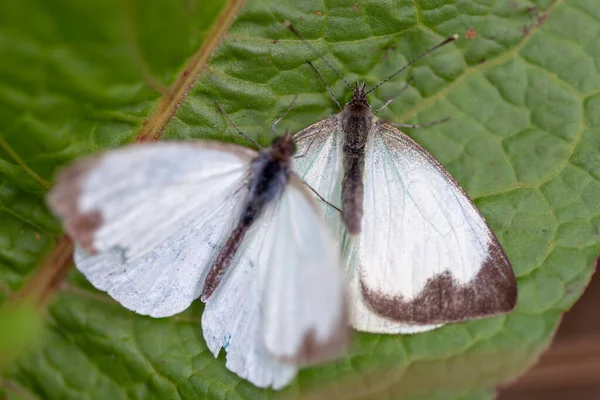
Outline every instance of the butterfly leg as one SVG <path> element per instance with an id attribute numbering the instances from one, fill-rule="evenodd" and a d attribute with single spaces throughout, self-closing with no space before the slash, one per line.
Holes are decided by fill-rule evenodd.
<path id="1" fill-rule="evenodd" d="M 295 159 L 304 157 L 305 156 L 309 153 L 310 149 L 314 142 L 317 137 L 318 136 L 314 135 L 313 136 L 309 144 L 304 153 L 304 154 L 297 155 L 294 157 Z"/>
<path id="2" fill-rule="evenodd" d="M 303 179 L 302 181 L 318 198 L 322 201 L 336 210 L 341 213 L 341 209 L 331 203 L 325 199 L 311 186 L 306 182 Z"/>
<path id="3" fill-rule="evenodd" d="M 314 65 L 309 61 L 307 59 L 307 62 L 313 69 L 316 73 L 319 79 L 323 84 L 326 88 L 331 97 L 334 101 L 340 110 L 341 111 L 343 110 L 335 96 L 332 91 L 326 83 L 321 75 Z"/>
<path id="4" fill-rule="evenodd" d="M 297 93 L 296 95 L 290 104 L 287 110 L 278 118 L 272 123 L 271 128 L 275 136 L 277 136 L 277 131 L 276 133 L 275 127 L 290 111 L 293 107 L 298 97 Z"/>
<path id="5" fill-rule="evenodd" d="M 446 122 L 450 120 L 450 117 L 445 117 L 445 118 L 427 123 L 421 124 L 412 124 L 396 123 L 390 124 L 397 127 L 414 128 L 421 128 L 433 126 L 439 124 Z"/>

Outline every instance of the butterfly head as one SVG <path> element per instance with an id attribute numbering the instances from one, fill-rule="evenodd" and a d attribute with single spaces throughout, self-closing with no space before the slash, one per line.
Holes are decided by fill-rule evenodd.
<path id="1" fill-rule="evenodd" d="M 286 132 L 283 136 L 276 137 L 273 141 L 271 145 L 271 154 L 273 158 L 278 160 L 285 161 L 290 159 L 296 152 L 296 145 L 291 134 Z"/>
<path id="2" fill-rule="evenodd" d="M 365 82 L 360 83 L 356 82 L 354 87 L 353 92 L 348 102 L 347 101 L 347 106 L 355 108 L 370 108 L 369 97 L 367 94 L 366 86 Z"/>

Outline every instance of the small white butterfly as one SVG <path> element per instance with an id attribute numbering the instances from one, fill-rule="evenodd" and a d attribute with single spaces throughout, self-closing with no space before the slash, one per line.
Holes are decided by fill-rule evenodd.
<path id="1" fill-rule="evenodd" d="M 295 161 L 296 173 L 327 201 L 341 206 L 342 213 L 324 205 L 326 217 L 342 239 L 350 288 L 352 325 L 360 331 L 387 333 L 414 333 L 429 330 L 447 323 L 505 313 L 514 308 L 517 296 L 516 281 L 510 264 L 495 236 L 471 200 L 439 162 L 414 141 L 391 124 L 378 119 L 371 109 L 367 96 L 370 91 L 358 83 L 354 86 L 352 98 L 339 113 L 308 127 L 295 135 L 299 150 L 305 156 Z M 458 37 L 454 36 L 423 53 L 413 62 Z"/>
<path id="2" fill-rule="evenodd" d="M 125 307 L 137 313 L 154 317 L 165 317 L 181 312 L 200 296 L 206 304 L 202 318 L 203 335 L 215 358 L 223 347 L 227 353 L 227 368 L 259 387 L 282 388 L 294 378 L 299 366 L 323 361 L 339 355 L 346 347 L 348 339 L 343 285 L 337 247 L 302 181 L 290 170 L 295 147 L 291 136 L 286 134 L 258 153 L 248 148 L 211 141 L 157 143 L 133 145 L 78 161 L 60 173 L 49 196 L 49 204 L 77 245 L 75 261 L 77 267 L 95 287 L 106 292 Z"/>

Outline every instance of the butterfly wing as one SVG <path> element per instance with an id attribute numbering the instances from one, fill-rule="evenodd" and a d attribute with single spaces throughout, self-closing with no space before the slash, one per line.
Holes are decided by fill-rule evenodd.
<path id="1" fill-rule="evenodd" d="M 367 144 L 365 172 L 365 186 L 363 232 L 358 240 L 360 267 L 354 278 L 367 305 L 378 314 L 391 320 L 420 325 L 442 324 L 508 312 L 514 307 L 517 295 L 515 277 L 507 258 L 493 233 L 473 203 L 445 169 L 419 145 L 390 124 L 377 122 Z"/>
<path id="2" fill-rule="evenodd" d="M 76 266 L 96 288 L 107 292 L 124 306 L 138 313 L 158 317 L 168 316 L 184 310 L 199 294 L 202 288 L 204 269 L 214 255 L 216 249 L 233 227 L 246 191 L 244 184 L 249 161 L 256 155 L 254 151 L 235 146 L 212 142 L 192 143 L 161 143 L 131 146 L 80 161 L 60 174 L 49 196 L 49 205 L 63 221 L 66 230 L 78 245 L 75 256 Z"/>
<path id="3" fill-rule="evenodd" d="M 347 322 L 345 318 L 343 284 L 339 269 L 339 260 L 335 244 L 318 214 L 301 182 L 292 176 L 280 200 L 271 206 L 250 230 L 233 261 L 229 274 L 208 301 L 202 319 L 204 334 L 210 349 L 216 356 L 222 346 L 227 352 L 227 367 L 257 386 L 278 389 L 292 381 L 299 365 L 314 363 L 334 357 L 344 350 L 347 343 Z"/>

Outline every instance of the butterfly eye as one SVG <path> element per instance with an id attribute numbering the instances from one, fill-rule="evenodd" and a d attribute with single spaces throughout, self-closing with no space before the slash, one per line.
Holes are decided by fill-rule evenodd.
<path id="1" fill-rule="evenodd" d="M 354 92 L 350 93 L 349 92 L 346 96 L 345 100 L 346 104 L 350 103 L 352 100 L 354 96 Z"/>

